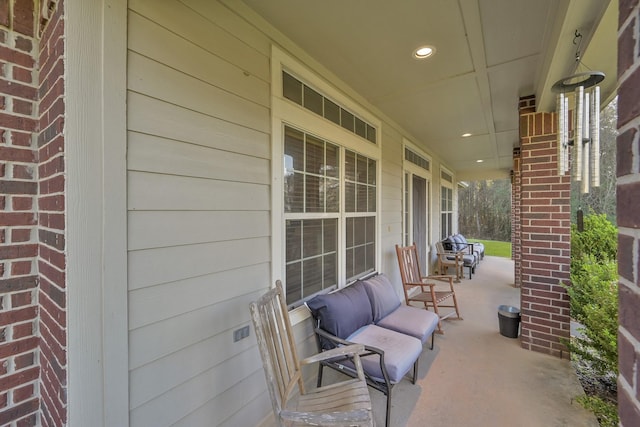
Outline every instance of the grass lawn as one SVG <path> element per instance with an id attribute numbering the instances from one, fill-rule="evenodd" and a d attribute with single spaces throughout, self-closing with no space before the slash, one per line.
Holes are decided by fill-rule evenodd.
<path id="1" fill-rule="evenodd" d="M 505 242 L 488 240 L 484 240 L 468 238 L 470 242 L 477 241 L 483 243 L 485 247 L 485 255 L 503 257 L 507 258 L 511 258 L 512 246 L 511 242 Z"/>

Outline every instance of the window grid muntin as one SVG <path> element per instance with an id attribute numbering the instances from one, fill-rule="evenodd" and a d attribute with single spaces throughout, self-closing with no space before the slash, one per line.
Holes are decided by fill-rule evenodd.
<path id="1" fill-rule="evenodd" d="M 336 250 L 325 252 L 306 258 L 302 253 L 299 259 L 285 258 L 285 281 L 287 289 L 287 304 L 292 308 L 297 306 L 301 302 L 313 296 L 305 293 L 303 261 L 311 261 L 322 256 L 332 255 L 336 256 L 336 284 L 327 285 L 323 283 L 322 292 L 341 283 L 341 278 L 346 279 L 345 284 L 375 270 L 377 259 L 377 201 L 378 161 L 355 151 L 327 141 L 288 125 L 284 125 L 286 139 L 287 131 L 299 132 L 302 136 L 304 149 L 302 155 L 306 170 L 307 165 L 306 142 L 311 138 L 324 141 L 325 147 L 329 146 L 336 147 L 336 157 L 337 179 L 341 203 L 339 212 L 298 212 L 285 210 L 284 214 L 286 239 L 285 245 L 289 243 L 289 223 L 296 221 L 305 221 L 321 219 L 336 219 L 338 231 Z M 352 157 L 354 166 L 354 178 L 350 182 L 366 189 L 366 210 L 358 212 L 347 212 L 345 205 L 346 170 L 347 152 Z M 363 242 L 353 242 L 351 246 L 347 247 L 346 238 L 339 235 L 346 236 L 347 218 L 364 218 L 365 223 L 365 234 Z M 301 283 L 298 289 L 289 289 L 291 284 L 287 274 L 295 264 L 300 264 Z M 328 167 L 324 175 L 316 174 L 305 171 L 306 176 L 328 176 Z M 300 295 L 302 299 L 296 300 L 290 300 L 292 295 Z M 325 148 L 324 155 L 324 165 L 327 166 L 327 152 Z M 353 274 L 346 275 L 346 268 L 350 268 Z M 285 246 L 285 252 L 288 256 L 289 248 Z M 285 171 L 298 169 L 287 169 L 285 160 Z M 355 202 L 357 207 L 359 202 Z"/>
<path id="2" fill-rule="evenodd" d="M 427 171 L 430 171 L 430 160 L 420 155 L 406 147 L 405 148 L 405 159 L 411 163 Z"/>
<path id="3" fill-rule="evenodd" d="M 377 131 L 375 127 L 351 111 L 330 100 L 319 92 L 311 88 L 290 74 L 283 70 L 282 72 L 283 92 L 283 97 L 334 123 L 372 143 L 377 145 Z M 311 108 L 310 104 L 306 102 L 305 94 L 316 94 L 322 97 L 322 112 L 317 111 L 317 109 Z M 334 116 L 334 105 L 339 108 L 337 117 Z M 331 108 L 326 108 L 328 104 Z M 342 117 L 345 116 L 344 123 Z M 298 91 L 293 89 L 299 88 Z"/>

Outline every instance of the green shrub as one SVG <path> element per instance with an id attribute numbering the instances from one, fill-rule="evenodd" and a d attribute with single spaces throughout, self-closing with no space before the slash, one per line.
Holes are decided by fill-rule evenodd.
<path id="1" fill-rule="evenodd" d="M 571 265 L 570 270 L 571 286 L 566 287 L 570 300 L 571 317 L 583 326 L 578 329 L 580 335 L 565 343 L 576 358 L 587 364 L 595 374 L 604 377 L 615 377 L 618 373 L 618 360 L 617 340 L 618 318 L 617 229 L 604 215 L 589 215 L 584 218 L 584 230 L 579 233 L 576 226 L 572 224 L 571 237 Z M 602 426 L 616 426 L 618 419 L 615 402 L 606 401 L 597 396 L 586 396 L 577 400 L 597 416 Z"/>
<path id="2" fill-rule="evenodd" d="M 571 277 L 572 286 L 567 289 L 570 298 L 571 316 L 583 326 L 578 330 L 584 335 L 573 339 L 569 346 L 570 350 L 589 362 L 598 374 L 605 375 L 612 373 L 617 374 L 617 339 L 618 317 L 617 282 L 617 262 L 609 260 L 599 261 L 591 253 L 582 256 L 582 263 L 580 267 Z"/>

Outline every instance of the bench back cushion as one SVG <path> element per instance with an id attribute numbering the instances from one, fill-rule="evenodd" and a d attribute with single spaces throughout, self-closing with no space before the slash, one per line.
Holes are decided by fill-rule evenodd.
<path id="1" fill-rule="evenodd" d="M 373 322 L 377 324 L 382 319 L 395 310 L 401 305 L 401 301 L 388 278 L 383 273 L 361 282 L 365 285 L 368 296 L 370 300 L 373 312 Z"/>
<path id="2" fill-rule="evenodd" d="M 373 318 L 371 304 L 365 288 L 362 282 L 356 282 L 356 283 L 340 290 L 327 294 L 319 295 L 309 300 L 306 304 L 313 316 L 319 323 L 320 328 L 340 338 L 345 339 L 358 329 L 373 322 Z M 320 343 L 324 349 L 333 347 L 324 340 Z"/>
<path id="3" fill-rule="evenodd" d="M 443 240 L 442 241 L 443 249 L 446 251 L 453 251 L 457 250 L 456 243 L 452 238 L 451 236 L 450 236 Z"/>
<path id="4" fill-rule="evenodd" d="M 462 238 L 458 235 L 455 235 L 450 238 L 454 241 L 455 248 L 454 249 L 458 251 L 466 250 L 465 249 L 466 247 L 465 243 Z"/>

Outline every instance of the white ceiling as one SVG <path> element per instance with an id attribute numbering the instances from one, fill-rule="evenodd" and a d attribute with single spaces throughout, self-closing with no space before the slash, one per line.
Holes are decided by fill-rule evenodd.
<path id="1" fill-rule="evenodd" d="M 616 90 L 617 1 L 603 0 L 254 0 L 243 0 L 249 7 L 404 129 L 412 140 L 429 152 L 440 156 L 447 165 L 456 171 L 459 180 L 507 177 L 512 166 L 512 148 L 518 145 L 518 101 L 520 96 L 536 94 L 540 109 L 550 111 L 556 107 L 550 87 L 563 76 L 590 69 L 603 70 L 607 76 L 602 86 L 603 100 Z M 433 57 L 418 62 L 411 53 L 422 44 L 434 45 L 437 50 Z M 576 28 L 582 33 L 582 63 L 576 71 L 574 36 Z M 465 132 L 473 133 L 471 137 L 461 138 Z"/>

